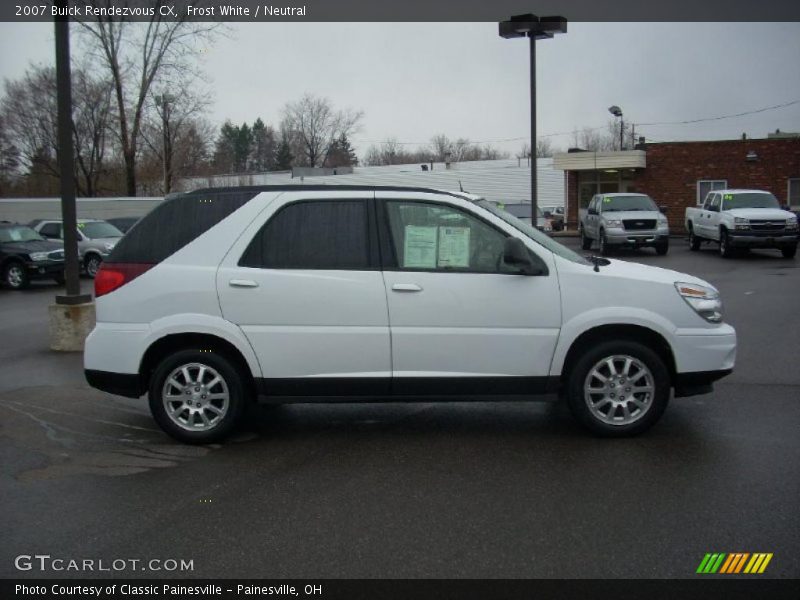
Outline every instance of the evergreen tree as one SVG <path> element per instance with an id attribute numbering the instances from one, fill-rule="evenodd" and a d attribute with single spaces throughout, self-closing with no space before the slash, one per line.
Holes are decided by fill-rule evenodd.
<path id="1" fill-rule="evenodd" d="M 346 134 L 343 134 L 331 144 L 325 164 L 326 167 L 358 166 L 358 159 L 352 146 L 347 138 Z"/>
<path id="2" fill-rule="evenodd" d="M 292 155 L 290 142 L 286 133 L 283 131 L 275 156 L 275 170 L 289 170 L 293 167 L 294 156 Z"/>

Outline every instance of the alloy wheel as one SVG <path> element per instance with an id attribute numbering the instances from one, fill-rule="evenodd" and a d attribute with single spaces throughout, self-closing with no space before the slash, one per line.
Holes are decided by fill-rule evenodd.
<path id="1" fill-rule="evenodd" d="M 200 363 L 188 363 L 175 368 L 167 377 L 162 389 L 162 401 L 166 413 L 173 422 L 184 430 L 202 432 L 211 430 L 223 420 L 230 406 L 230 393 L 227 383 L 216 369 Z"/>
<path id="2" fill-rule="evenodd" d="M 626 355 L 613 355 L 602 359 L 595 364 L 589 372 L 584 383 L 584 399 L 592 415 L 601 422 L 612 425 L 629 425 L 641 419 L 648 411 L 652 405 L 655 392 L 655 384 L 652 372 L 640 359 Z"/>

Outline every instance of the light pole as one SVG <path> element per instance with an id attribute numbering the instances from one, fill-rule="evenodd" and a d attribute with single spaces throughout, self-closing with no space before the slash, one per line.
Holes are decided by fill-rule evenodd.
<path id="1" fill-rule="evenodd" d="M 623 114 L 621 108 L 615 105 L 613 105 L 608 109 L 611 114 L 616 117 L 620 119 L 620 133 L 619 135 L 620 141 L 619 148 L 621 152 L 624 148 L 624 144 L 623 140 L 624 132 L 624 127 Z"/>
<path id="2" fill-rule="evenodd" d="M 537 39 L 548 39 L 559 33 L 567 33 L 567 20 L 563 17 L 558 16 L 544 17 L 540 18 L 532 14 L 525 14 L 511 17 L 508 21 L 499 22 L 499 35 L 505 39 L 524 37 L 529 37 L 530 65 L 530 103 L 531 151 L 531 207 L 534 224 L 538 213 L 537 167 L 536 155 L 537 151 L 536 124 L 536 50 L 535 44 Z"/>

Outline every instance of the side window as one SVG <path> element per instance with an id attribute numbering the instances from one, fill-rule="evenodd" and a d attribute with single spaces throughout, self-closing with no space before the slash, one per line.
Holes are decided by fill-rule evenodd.
<path id="1" fill-rule="evenodd" d="M 369 268 L 368 222 L 366 200 L 323 201 L 303 201 L 287 205 L 272 216 L 256 235 L 239 261 L 240 266 L 259 268 L 284 269 L 337 269 L 364 270 Z"/>
<path id="2" fill-rule="evenodd" d="M 720 196 L 722 196 L 718 193 L 716 193 L 712 195 L 709 205 L 711 209 L 717 211 L 719 210 L 720 202 Z"/>
<path id="3" fill-rule="evenodd" d="M 709 192 L 727 188 L 727 180 L 699 180 L 697 183 L 697 205 L 700 205 Z"/>
<path id="4" fill-rule="evenodd" d="M 40 228 L 40 234 L 44 237 L 50 239 L 61 239 L 61 225 L 58 223 L 47 223 Z"/>
<path id="5" fill-rule="evenodd" d="M 589 209 L 595 211 L 596 211 L 597 207 L 597 196 L 594 196 L 591 201 L 589 205 Z"/>
<path id="6" fill-rule="evenodd" d="M 390 239 L 389 257 L 387 264 L 405 270 L 424 270 L 487 273 L 515 273 L 519 270 L 502 262 L 505 240 L 508 236 L 476 217 L 458 208 L 442 204 L 407 201 L 387 201 L 385 205 Z"/>

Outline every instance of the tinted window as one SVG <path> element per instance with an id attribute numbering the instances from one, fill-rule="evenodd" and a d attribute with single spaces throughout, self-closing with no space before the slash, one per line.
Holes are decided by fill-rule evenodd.
<path id="1" fill-rule="evenodd" d="M 107 262 L 124 263 L 159 263 L 188 244 L 252 199 L 260 191 L 225 192 L 200 191 L 169 198 L 152 210 L 124 237 L 118 242 Z"/>
<path id="2" fill-rule="evenodd" d="M 290 269 L 369 269 L 369 253 L 367 207 L 364 200 L 325 201 L 305 201 L 291 204 L 279 210 L 256 235 L 240 260 L 240 266 L 260 268 Z"/>
<path id="3" fill-rule="evenodd" d="M 724 194 L 724 210 L 729 210 L 739 208 L 781 208 L 778 201 L 771 193 L 738 193 L 734 194 Z"/>
<path id="4" fill-rule="evenodd" d="M 32 229 L 25 226 L 13 226 L 11 227 L 0 227 L 0 243 L 17 242 L 22 242 L 42 240 L 43 238 Z"/>

